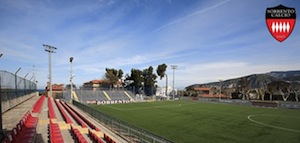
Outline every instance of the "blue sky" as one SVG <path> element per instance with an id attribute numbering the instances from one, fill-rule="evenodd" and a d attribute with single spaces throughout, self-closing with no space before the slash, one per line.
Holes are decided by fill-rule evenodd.
<path id="1" fill-rule="evenodd" d="M 73 65 L 74 83 L 78 86 L 89 80 L 102 78 L 106 68 L 122 69 L 125 73 L 129 73 L 131 68 L 142 69 L 152 66 L 156 68 L 161 63 L 169 64 L 167 72 L 171 84 L 172 71 L 170 65 L 177 65 L 175 86 L 181 88 L 196 83 L 203 83 L 238 77 L 255 73 L 263 73 L 271 71 L 299 70 L 300 52 L 300 22 L 298 17 L 294 30 L 288 39 L 281 43 L 275 40 L 268 31 L 265 20 L 265 14 L 266 8 L 282 4 L 289 7 L 295 7 L 299 18 L 300 1 L 290 0 L 277 1 L 273 0 L 253 0 L 249 1 L 233 0 L 222 1 L 216 0 L 105 0 L 75 0 L 71 1 L 51 0 L 38 1 L 34 0 L 0 0 L 0 51 L 3 55 L 0 60 L 0 69 L 15 73 L 18 68 L 22 67 L 18 75 L 22 77 L 29 73 L 28 80 L 34 72 L 38 81 L 38 88 L 44 88 L 48 79 L 48 55 L 41 44 L 48 44 L 58 48 L 55 54 L 52 54 L 52 82 L 68 84 L 70 67 L 69 58 L 74 57 Z M 158 85 L 162 86 L 165 82 L 158 79 Z"/>

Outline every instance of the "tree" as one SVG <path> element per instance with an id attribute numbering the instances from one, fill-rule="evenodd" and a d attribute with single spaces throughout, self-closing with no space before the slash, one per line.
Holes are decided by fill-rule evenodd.
<path id="1" fill-rule="evenodd" d="M 119 68 L 117 75 L 118 78 L 121 79 L 122 79 L 123 75 L 123 71 L 120 69 Z"/>
<path id="2" fill-rule="evenodd" d="M 160 80 L 164 77 L 166 77 L 166 93 L 165 91 L 167 97 L 168 85 L 168 77 L 166 73 L 167 65 L 165 64 L 160 64 L 162 65 L 158 65 L 157 70 L 157 74 L 160 78 Z"/>
<path id="3" fill-rule="evenodd" d="M 189 86 L 185 87 L 186 92 L 187 91 L 192 90 L 195 88 L 194 85 Z"/>
<path id="4" fill-rule="evenodd" d="M 113 88 L 114 85 L 117 85 L 117 83 L 119 80 L 120 79 L 123 77 L 123 71 L 121 69 L 117 70 L 112 68 L 110 69 L 111 68 L 106 68 L 105 78 Z"/>
<path id="5" fill-rule="evenodd" d="M 265 100 L 265 96 L 268 91 L 268 83 L 267 82 L 263 82 L 261 87 L 259 88 L 254 89 L 256 90 L 256 92 L 261 100 Z"/>
<path id="6" fill-rule="evenodd" d="M 167 65 L 165 64 L 160 64 L 162 65 L 158 65 L 157 70 L 157 74 L 160 78 L 161 80 L 165 75 L 166 77 L 166 72 L 165 74 L 167 67 Z"/>
<path id="7" fill-rule="evenodd" d="M 233 94 L 235 89 L 233 88 L 223 88 L 222 90 L 223 94 L 231 98 L 232 96 L 232 92 Z"/>
<path id="8" fill-rule="evenodd" d="M 157 76 L 153 73 L 153 67 L 151 66 L 148 68 L 143 70 L 143 76 L 144 86 L 145 94 L 148 95 L 153 95 Z"/>
<path id="9" fill-rule="evenodd" d="M 215 87 L 211 87 L 210 92 L 211 95 L 216 96 L 218 93 L 222 94 L 220 92 L 221 90 L 214 86 Z"/>
<path id="10" fill-rule="evenodd" d="M 273 97 L 275 93 L 276 93 L 282 96 L 282 98 L 285 102 L 287 100 L 290 94 L 290 92 L 289 88 L 290 84 L 286 82 L 282 81 L 274 81 L 276 82 L 272 82 L 267 85 L 267 91 L 270 95 L 270 100 L 273 100 Z"/>
<path id="11" fill-rule="evenodd" d="M 265 95 L 267 90 L 265 90 L 267 89 L 263 87 L 261 88 L 255 88 L 255 90 L 257 94 L 259 99 L 264 100 L 265 100 Z"/>
<path id="12" fill-rule="evenodd" d="M 133 82 L 132 81 L 131 86 L 135 87 L 134 88 L 134 92 L 136 93 L 140 93 L 140 88 L 142 87 L 143 77 L 143 72 L 141 70 L 137 69 L 131 69 L 131 73 L 129 76 L 127 73 L 126 78 L 126 80 L 132 80 Z"/>
<path id="13" fill-rule="evenodd" d="M 296 82 L 292 82 L 290 85 L 290 89 L 293 94 L 294 94 L 295 98 L 295 99 L 298 103 L 299 100 L 300 90 L 300 83 Z"/>
<path id="14" fill-rule="evenodd" d="M 248 94 L 250 90 L 250 83 L 248 79 L 246 78 L 248 77 L 243 77 L 238 83 L 238 91 L 242 94 L 243 98 L 242 96 L 243 101 L 245 99 L 249 99 L 249 95 Z"/>
<path id="15" fill-rule="evenodd" d="M 288 101 L 287 100 L 289 97 L 291 92 L 289 88 L 290 87 L 285 87 L 280 89 L 279 88 L 279 93 L 282 97 L 284 101 Z"/>

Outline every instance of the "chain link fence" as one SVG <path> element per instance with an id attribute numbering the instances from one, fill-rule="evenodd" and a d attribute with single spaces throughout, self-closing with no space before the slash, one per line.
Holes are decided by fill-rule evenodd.
<path id="1" fill-rule="evenodd" d="M 173 141 L 167 139 L 155 134 L 143 129 L 130 124 L 129 123 L 116 118 L 104 113 L 97 110 L 79 102 L 77 102 L 73 100 L 73 105 L 77 106 L 79 108 L 92 116 L 107 126 L 108 128 L 125 137 L 131 142 L 146 143 L 172 143 Z"/>
<path id="2" fill-rule="evenodd" d="M 29 98 L 32 93 L 36 92 L 37 87 L 35 82 L 19 77 L 16 75 L 12 73 L 6 71 L 0 70 L 0 91 L 2 107 L 2 112 L 4 112 L 9 109 L 15 106 L 20 103 Z"/>

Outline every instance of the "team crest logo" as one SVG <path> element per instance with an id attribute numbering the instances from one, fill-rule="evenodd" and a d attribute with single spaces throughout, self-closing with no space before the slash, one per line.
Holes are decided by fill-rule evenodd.
<path id="1" fill-rule="evenodd" d="M 267 26 L 271 34 L 274 38 L 280 42 L 281 42 L 288 38 L 289 36 L 293 30 L 295 24 L 296 18 L 296 12 L 295 8 L 292 8 L 286 7 L 282 5 L 277 5 L 279 6 L 268 8 L 267 7 L 266 14 L 266 20 Z"/>

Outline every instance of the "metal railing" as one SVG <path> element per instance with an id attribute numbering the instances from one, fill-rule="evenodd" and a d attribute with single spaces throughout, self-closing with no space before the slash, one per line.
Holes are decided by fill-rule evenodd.
<path id="1" fill-rule="evenodd" d="M 126 137 L 130 142 L 134 142 L 151 143 L 170 143 L 174 142 L 170 140 L 153 133 L 141 128 L 135 126 L 125 121 L 118 119 L 100 111 L 90 107 L 86 105 L 79 102 L 77 102 L 73 100 L 73 105 L 77 106 L 79 108 L 89 114 L 96 119 L 104 124 L 110 129 L 116 132 L 116 133 Z"/>
<path id="2" fill-rule="evenodd" d="M 3 112 L 20 103 L 28 98 L 32 93 L 36 92 L 36 87 L 37 89 L 36 83 L 34 82 L 18 76 L 12 73 L 2 70 L 0 70 L 0 95 L 2 107 L 2 112 Z"/>

